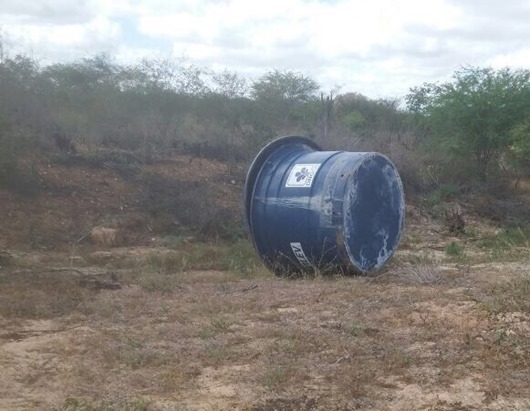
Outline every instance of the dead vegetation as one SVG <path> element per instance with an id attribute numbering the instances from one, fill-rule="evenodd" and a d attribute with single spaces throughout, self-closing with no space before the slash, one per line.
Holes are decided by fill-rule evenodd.
<path id="1" fill-rule="evenodd" d="M 32 407 L 67 410 L 90 409 L 155 409 L 238 409 L 253 410 L 286 409 L 300 410 L 313 409 L 457 409 L 458 405 L 470 410 L 525 409 L 530 393 L 528 335 L 529 320 L 527 262 L 509 266 L 473 266 L 438 272 L 444 281 L 402 276 L 405 271 L 390 269 L 386 278 L 322 278 L 279 281 L 266 272 L 256 272 L 252 278 L 241 278 L 237 272 L 184 270 L 153 264 L 159 283 L 155 288 L 124 270 L 121 290 L 89 291 L 72 281 L 54 295 L 45 290 L 57 302 L 44 311 L 44 302 L 36 309 L 3 310 L 0 360 L 3 366 L 1 399 L 3 408 L 30 407 L 30 392 L 40 395 Z M 28 296 L 36 297 L 36 288 L 25 283 Z M 59 299 L 59 295 L 77 296 L 77 301 Z M 43 370 L 36 368 L 42 362 L 48 363 Z"/>
<path id="2" fill-rule="evenodd" d="M 0 356 L 3 371 L 0 381 L 0 408 L 75 410 L 206 410 L 229 409 L 252 410 L 344 410 L 348 409 L 427 410 L 482 410 L 527 409 L 530 402 L 530 350 L 527 337 L 530 325 L 528 258 L 508 263 L 455 264 L 447 254 L 439 264 L 413 264 L 404 262 L 405 253 L 398 256 L 386 272 L 377 277 L 319 277 L 280 281 L 262 268 L 244 242 L 234 246 L 186 243 L 176 250 L 162 247 L 110 248 L 104 260 L 87 260 L 86 267 L 70 271 L 35 265 L 30 269 L 11 268 L 2 274 Z M 121 284 L 121 289 L 104 291 L 79 282 L 75 270 L 99 278 L 103 271 Z M 69 256 L 57 255 L 48 263 L 58 264 Z M 425 247 L 421 242 L 408 247 Z"/>
<path id="3" fill-rule="evenodd" d="M 470 205 L 462 205 L 456 214 L 465 221 L 465 229 L 452 230 L 438 204 L 428 208 L 407 206 L 407 228 L 397 254 L 385 271 L 371 277 L 346 277 L 329 273 L 293 279 L 276 279 L 257 259 L 252 246 L 224 214 L 214 214 L 215 206 L 237 211 L 236 195 L 243 181 L 223 164 L 203 160 L 196 170 L 183 169 L 181 156 L 170 163 L 142 165 L 147 174 L 124 177 L 107 168 L 90 170 L 84 166 L 47 166 L 45 175 L 50 192 L 41 195 L 42 203 L 17 202 L 5 192 L 0 207 L 9 217 L 2 226 L 0 273 L 0 409 L 47 409 L 60 411 L 171 410 L 403 410 L 528 410 L 530 406 L 530 279 L 530 232 L 527 226 L 500 225 L 479 217 Z M 173 210 L 184 187 L 190 207 L 206 197 L 213 201 L 209 208 Z M 204 213 L 194 230 L 184 224 L 192 211 Z M 178 175 L 178 183 L 171 182 L 171 175 Z"/>

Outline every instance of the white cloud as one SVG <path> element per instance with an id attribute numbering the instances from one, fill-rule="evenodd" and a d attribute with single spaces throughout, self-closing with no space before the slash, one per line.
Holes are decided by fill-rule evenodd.
<path id="1" fill-rule="evenodd" d="M 91 0 L 83 2 L 73 2 L 66 0 L 19 0 L 15 3 L 8 0 L 0 0 L 0 25 L 14 43 L 39 53 L 50 60 L 62 60 L 103 51 L 115 52 L 120 61 L 159 54 L 171 54 L 176 57 L 186 56 L 196 64 L 214 68 L 225 68 L 238 71 L 246 75 L 257 76 L 273 68 L 293 69 L 311 75 L 328 89 L 341 84 L 343 91 L 358 91 L 373 97 L 404 95 L 410 87 L 426 81 L 444 80 L 462 65 L 491 65 L 498 67 L 509 65 L 530 69 L 530 46 L 526 43 L 530 35 L 530 3 L 525 0 L 513 0 L 501 4 L 496 0 L 373 0 L 369 1 L 353 0 L 320 1 L 316 0 L 274 0 L 255 2 L 244 0 L 180 0 L 172 3 L 162 0 Z"/>
<path id="2" fill-rule="evenodd" d="M 495 68 L 499 69 L 504 67 L 523 68 L 529 69 L 530 65 L 530 48 L 525 48 L 513 52 L 500 54 L 492 58 L 488 62 L 488 64 Z"/>
<path id="3" fill-rule="evenodd" d="M 0 0 L 0 7 L 3 17 L 13 17 L 21 22 L 45 24 L 69 24 L 82 22 L 96 16 L 96 12 L 93 1 L 89 0 L 81 2 L 75 2 L 68 0 L 40 1 L 22 0 L 16 1 L 4 0 Z"/>
<path id="4" fill-rule="evenodd" d="M 74 24 L 46 25 L 35 23 L 21 25 L 15 22 L 1 25 L 9 36 L 9 41 L 17 52 L 30 52 L 46 61 L 63 60 L 70 58 L 77 58 L 100 52 L 113 50 L 121 32 L 120 25 L 103 17 L 96 17 L 85 23 Z"/>

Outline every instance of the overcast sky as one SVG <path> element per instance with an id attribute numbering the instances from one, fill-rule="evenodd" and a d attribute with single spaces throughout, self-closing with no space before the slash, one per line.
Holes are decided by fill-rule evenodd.
<path id="1" fill-rule="evenodd" d="M 340 85 L 341 92 L 356 91 L 371 97 L 402 97 L 413 86 L 429 81 L 445 80 L 458 68 L 466 65 L 481 66 L 530 68 L 530 0 L 293 0 L 78 0 L 0 0 L 0 27 L 9 50 L 21 50 L 45 62 L 67 61 L 108 51 L 120 62 L 131 62 L 142 57 L 185 57 L 195 64 L 214 70 L 230 69 L 253 79 L 273 68 L 294 70 L 310 76 L 319 82 L 325 91 Z"/>

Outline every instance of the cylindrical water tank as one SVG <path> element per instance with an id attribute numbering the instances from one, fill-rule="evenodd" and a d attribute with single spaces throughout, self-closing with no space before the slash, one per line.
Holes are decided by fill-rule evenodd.
<path id="1" fill-rule="evenodd" d="M 397 170 L 388 158 L 379 153 L 367 152 L 322 151 L 316 143 L 306 137 L 290 136 L 276 139 L 261 150 L 254 160 L 248 172 L 245 185 L 245 207 L 246 219 L 254 245 L 264 263 L 278 275 L 317 270 L 337 270 L 344 273 L 368 273 L 380 269 L 391 257 L 398 245 L 403 227 L 405 210 L 403 187 Z"/>

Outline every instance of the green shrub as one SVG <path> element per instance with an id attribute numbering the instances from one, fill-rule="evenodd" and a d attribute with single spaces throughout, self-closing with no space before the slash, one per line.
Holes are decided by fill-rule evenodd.
<path id="1" fill-rule="evenodd" d="M 486 236 L 482 238 L 478 241 L 478 245 L 483 248 L 498 249 L 503 249 L 503 250 L 515 247 L 530 247 L 530 226 L 522 227 L 518 226 L 512 227 L 505 227 L 495 234 Z"/>
<path id="2" fill-rule="evenodd" d="M 453 200 L 460 196 L 460 190 L 459 186 L 451 183 L 441 185 L 431 194 L 425 198 L 423 202 L 425 206 L 431 208 L 440 205 L 441 203 Z"/>
<path id="3" fill-rule="evenodd" d="M 464 250 L 462 246 L 454 242 L 450 242 L 445 248 L 445 251 L 447 255 L 454 257 L 459 257 L 464 255 Z"/>
<path id="4" fill-rule="evenodd" d="M 251 242 L 246 240 L 239 240 L 228 247 L 227 249 L 222 257 L 222 265 L 224 269 L 231 271 L 241 276 L 246 277 L 252 276 L 258 269 L 263 267 Z"/>

